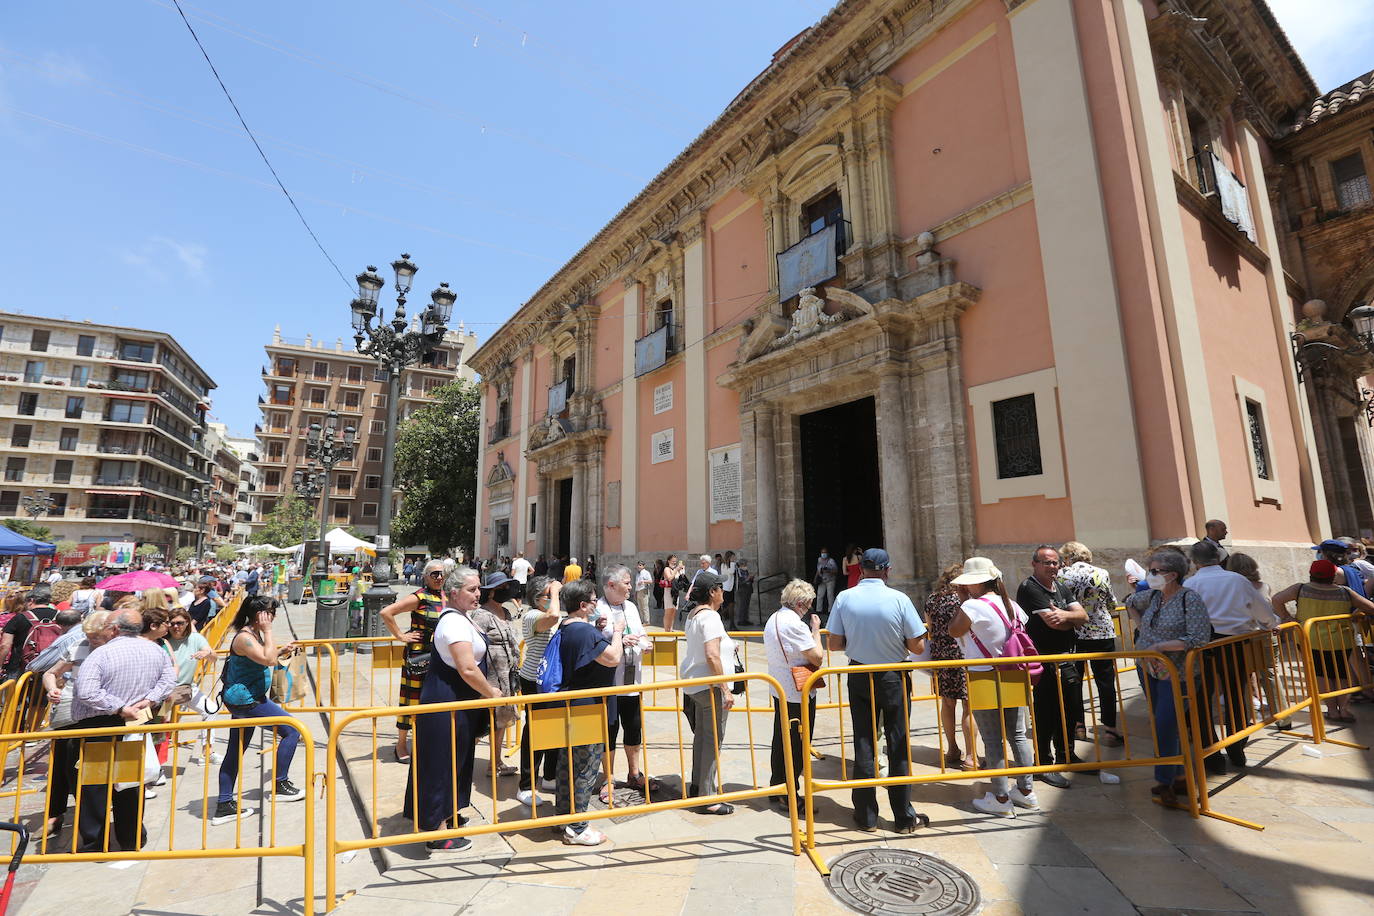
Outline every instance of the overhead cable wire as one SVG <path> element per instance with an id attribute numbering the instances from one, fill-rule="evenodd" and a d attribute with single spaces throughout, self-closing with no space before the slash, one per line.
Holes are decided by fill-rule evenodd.
<path id="1" fill-rule="evenodd" d="M 479 199 L 456 193 L 446 188 L 307 146 L 271 134 L 258 132 L 257 136 L 268 145 L 300 157 L 367 176 L 372 176 L 404 188 L 444 199 L 450 202 L 483 209 L 513 219 L 566 232 L 582 232 L 581 228 L 541 218 Z M 146 108 L 209 129 L 238 135 L 240 128 L 230 122 L 204 118 L 189 110 L 162 99 L 83 74 L 66 77 L 71 81 L 84 84 L 91 90 L 113 98 L 118 98 Z M 43 61 L 0 47 L 0 56 L 39 72 L 43 72 Z"/>
<path id="2" fill-rule="evenodd" d="M 608 173 L 640 183 L 647 181 L 644 176 L 634 174 L 595 159 L 511 129 L 499 126 L 488 120 L 434 98 L 415 94 L 406 89 L 288 44 L 279 39 L 186 3 L 187 8 L 195 11 L 197 20 L 231 35 L 391 96 L 430 110 L 448 118 L 465 122 L 477 127 L 483 135 L 489 133 L 507 138 Z M 147 0 L 152 4 L 169 8 L 167 0 Z M 171 0 L 179 5 L 181 0 Z"/>
<path id="3" fill-rule="evenodd" d="M 244 130 L 262 159 L 282 193 L 288 201 L 318 249 L 330 264 L 341 280 L 350 291 L 354 291 L 354 286 L 326 249 L 298 206 L 243 116 L 236 102 L 224 82 L 200 39 L 180 5 L 180 0 L 171 0 L 191 35 Z"/>
<path id="4" fill-rule="evenodd" d="M 165 152 L 101 134 L 5 104 L 0 103 L 0 111 L 7 111 L 90 139 L 173 163 L 193 168 L 275 191 L 275 184 Z M 349 204 L 304 194 L 296 194 L 301 200 L 377 220 L 403 226 L 448 238 L 467 244 L 516 255 L 555 265 L 563 263 L 556 258 L 499 245 L 483 239 L 464 236 L 431 226 L 359 208 Z M 351 293 L 357 293 L 352 283 L 347 285 Z"/>

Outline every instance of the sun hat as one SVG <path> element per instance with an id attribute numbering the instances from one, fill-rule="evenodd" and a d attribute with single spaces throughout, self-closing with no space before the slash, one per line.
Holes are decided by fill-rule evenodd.
<path id="1" fill-rule="evenodd" d="M 979 584 L 1002 578 L 1002 574 L 989 558 L 982 557 L 971 557 L 964 562 L 962 574 L 951 581 L 952 585 L 966 585 Z"/>

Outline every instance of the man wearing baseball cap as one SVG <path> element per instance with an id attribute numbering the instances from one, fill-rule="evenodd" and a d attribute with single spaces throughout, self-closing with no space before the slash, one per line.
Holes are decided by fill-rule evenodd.
<path id="1" fill-rule="evenodd" d="M 1334 584 L 1348 586 L 1362 597 L 1368 598 L 1363 575 L 1356 565 L 1348 563 L 1350 545 L 1339 539 L 1330 538 L 1310 548 L 1317 552 L 1317 558 L 1330 560 L 1339 569 Z"/>
<path id="2" fill-rule="evenodd" d="M 851 665 L 904 663 L 908 652 L 921 653 L 924 647 L 926 628 L 908 596 L 886 584 L 891 558 L 882 548 L 871 548 L 862 553 L 860 583 L 837 596 L 829 618 L 829 648 L 846 652 Z M 854 779 L 874 778 L 876 766 L 875 721 L 880 724 L 886 739 L 887 772 L 891 777 L 908 775 L 910 681 L 906 670 L 850 674 L 848 682 L 855 757 Z M 926 816 L 915 812 L 910 801 L 910 785 L 901 784 L 887 787 L 896 833 L 911 833 L 930 822 Z M 875 787 L 852 789 L 855 825 L 866 833 L 877 829 L 878 807 Z"/>

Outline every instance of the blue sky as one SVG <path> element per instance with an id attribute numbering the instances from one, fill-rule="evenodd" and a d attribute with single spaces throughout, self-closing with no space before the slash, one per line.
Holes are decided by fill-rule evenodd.
<path id="1" fill-rule="evenodd" d="M 442 279 L 460 294 L 455 314 L 485 338 L 711 120 L 788 39 L 823 15 L 825 0 L 698 0 L 692 4 L 554 3 L 531 0 L 393 0 L 389 3 L 194 0 L 183 5 L 242 111 L 325 247 L 347 277 L 407 250 L 419 265 L 419 301 Z M 163 329 L 175 335 L 218 381 L 213 415 L 241 432 L 256 422 L 262 348 L 277 323 L 287 338 L 348 336 L 349 290 L 305 232 L 240 128 L 170 0 L 69 0 L 61 3 L 9 3 L 0 14 L 0 157 L 10 217 L 0 229 L 9 310 Z M 1374 20 L 1358 0 L 1320 0 L 1323 16 L 1312 16 L 1313 0 L 1270 0 L 1324 90 L 1374 67 Z"/>

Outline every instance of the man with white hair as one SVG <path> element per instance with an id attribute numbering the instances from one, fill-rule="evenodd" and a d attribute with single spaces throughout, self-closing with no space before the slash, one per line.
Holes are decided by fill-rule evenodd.
<path id="1" fill-rule="evenodd" d="M 563 582 L 565 585 L 581 579 L 583 575 L 583 570 L 576 557 L 570 557 L 563 571 Z"/>
<path id="2" fill-rule="evenodd" d="M 137 610 L 122 610 L 113 616 L 118 636 L 90 653 L 81 666 L 74 681 L 71 713 L 75 728 L 107 728 L 137 721 L 144 710 L 161 703 L 175 687 L 177 679 L 171 656 L 157 641 L 141 638 L 143 619 Z M 82 787 L 78 829 L 81 852 L 108 852 L 107 814 L 112 808 L 115 837 L 123 850 L 138 850 L 147 837 L 138 819 L 139 785 L 123 788 L 117 782 L 112 800 L 107 784 Z M 87 744 L 113 741 L 112 735 L 82 739 Z"/>
<path id="3" fill-rule="evenodd" d="M 695 583 L 697 576 L 703 572 L 708 572 L 714 575 L 719 575 L 717 569 L 712 566 L 712 557 L 708 554 L 702 554 L 699 558 L 699 569 L 694 572 L 688 587 L 687 593 L 690 594 L 691 588 Z"/>

